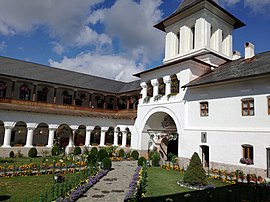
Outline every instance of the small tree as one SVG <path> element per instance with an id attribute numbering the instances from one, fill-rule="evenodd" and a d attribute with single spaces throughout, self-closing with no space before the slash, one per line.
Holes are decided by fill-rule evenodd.
<path id="1" fill-rule="evenodd" d="M 203 186 L 207 185 L 206 174 L 206 173 L 204 169 L 198 154 L 195 152 L 192 157 L 188 168 L 184 175 L 184 182 L 189 184 L 193 186 Z"/>

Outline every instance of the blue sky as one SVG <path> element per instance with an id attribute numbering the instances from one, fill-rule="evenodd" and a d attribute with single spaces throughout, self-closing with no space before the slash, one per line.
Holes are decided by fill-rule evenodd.
<path id="1" fill-rule="evenodd" d="M 164 56 L 164 33 L 154 28 L 153 25 L 176 10 L 182 0 L 75 0 L 71 1 L 61 0 L 10 0 L 6 1 L 2 0 L 0 4 L 0 55 L 62 68 L 124 81 L 129 81 L 135 79 L 130 75 L 161 64 Z M 219 0 L 220 4 L 247 25 L 234 31 L 234 49 L 239 51 L 243 54 L 245 41 L 249 41 L 254 44 L 256 53 L 270 50 L 270 0 Z"/>

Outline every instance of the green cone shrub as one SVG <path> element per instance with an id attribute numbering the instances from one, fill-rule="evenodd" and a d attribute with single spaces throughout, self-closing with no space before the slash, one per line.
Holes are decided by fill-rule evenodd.
<path id="1" fill-rule="evenodd" d="M 96 164 L 97 160 L 97 155 L 92 154 L 90 153 L 87 158 L 88 165 L 89 164 L 93 165 Z"/>
<path id="2" fill-rule="evenodd" d="M 142 165 L 146 164 L 146 159 L 144 157 L 140 157 L 138 160 L 138 166 L 144 166 Z"/>
<path id="3" fill-rule="evenodd" d="M 153 154 L 152 159 L 152 166 L 157 167 L 159 166 L 160 155 L 159 152 L 155 151 Z"/>
<path id="4" fill-rule="evenodd" d="M 184 182 L 189 184 L 193 186 L 203 186 L 207 185 L 206 174 L 206 173 L 204 169 L 198 154 L 195 152 L 192 157 L 190 161 L 190 163 L 187 170 L 184 175 Z"/>
<path id="5" fill-rule="evenodd" d="M 102 160 L 101 164 L 101 168 L 105 170 L 111 170 L 112 164 L 111 160 L 109 159 L 111 158 L 106 157 Z"/>
<path id="6" fill-rule="evenodd" d="M 9 156 L 10 158 L 14 158 L 15 154 L 14 151 L 10 151 Z"/>
<path id="7" fill-rule="evenodd" d="M 97 161 L 100 162 L 105 158 L 108 157 L 108 154 L 105 149 L 100 149 L 97 154 Z"/>
<path id="8" fill-rule="evenodd" d="M 30 150 L 28 152 L 28 157 L 33 158 L 33 157 L 37 157 L 37 149 L 33 147 L 34 148 L 30 148 Z"/>
<path id="9" fill-rule="evenodd" d="M 137 150 L 133 150 L 135 151 L 132 151 L 131 156 L 133 159 L 138 160 L 139 156 L 139 154 Z"/>
<path id="10" fill-rule="evenodd" d="M 80 147 L 76 146 L 74 149 L 74 155 L 78 155 L 82 153 L 82 151 Z"/>

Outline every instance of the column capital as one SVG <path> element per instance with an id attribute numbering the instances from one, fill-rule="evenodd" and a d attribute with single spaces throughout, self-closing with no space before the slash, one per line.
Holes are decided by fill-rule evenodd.
<path id="1" fill-rule="evenodd" d="M 58 127 L 58 125 L 56 124 L 49 124 L 48 126 L 49 130 L 56 130 Z"/>
<path id="2" fill-rule="evenodd" d="M 15 126 L 15 122 L 4 122 L 4 127 L 7 128 L 13 128 Z"/>
<path id="3" fill-rule="evenodd" d="M 39 124 L 33 123 L 27 123 L 26 126 L 27 124 L 27 129 L 30 130 L 34 130 L 37 126 Z"/>
<path id="4" fill-rule="evenodd" d="M 86 129 L 86 131 L 90 131 L 94 130 L 94 126 L 87 126 Z"/>
<path id="5" fill-rule="evenodd" d="M 74 131 L 78 129 L 78 126 L 76 125 L 70 125 L 69 127 Z"/>
<path id="6" fill-rule="evenodd" d="M 159 82 L 158 84 L 158 79 L 155 79 L 151 80 L 151 85 L 154 86 L 158 86 Z"/>
<path id="7" fill-rule="evenodd" d="M 147 88 L 147 83 L 146 82 L 142 82 L 141 84 L 140 82 L 140 86 L 143 88 Z"/>
<path id="8" fill-rule="evenodd" d="M 109 127 L 101 127 L 101 131 L 105 132 L 108 131 Z"/>
<path id="9" fill-rule="evenodd" d="M 171 81 L 171 76 L 164 76 L 163 79 L 164 83 L 170 83 Z"/>

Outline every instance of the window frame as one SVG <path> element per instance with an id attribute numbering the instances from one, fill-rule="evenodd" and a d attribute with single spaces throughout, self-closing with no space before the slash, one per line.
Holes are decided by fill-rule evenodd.
<path id="1" fill-rule="evenodd" d="M 255 103 L 254 98 L 246 98 L 241 100 L 242 110 L 242 116 L 255 116 Z M 253 103 L 253 107 L 250 106 L 250 103 Z M 251 114 L 251 112 L 253 109 L 253 114 Z M 247 104 L 247 107 L 245 107 L 245 104 Z M 245 114 L 245 111 L 247 111 L 247 114 Z"/>
<path id="2" fill-rule="evenodd" d="M 205 101 L 201 102 L 200 103 L 200 116 L 203 117 L 208 117 L 209 115 L 209 102 Z"/>
<path id="3" fill-rule="evenodd" d="M 251 160 L 252 161 L 251 165 L 255 164 L 254 163 L 254 149 L 253 145 L 245 144 L 240 146 L 242 146 L 242 158 L 247 159 L 247 158 Z"/>

